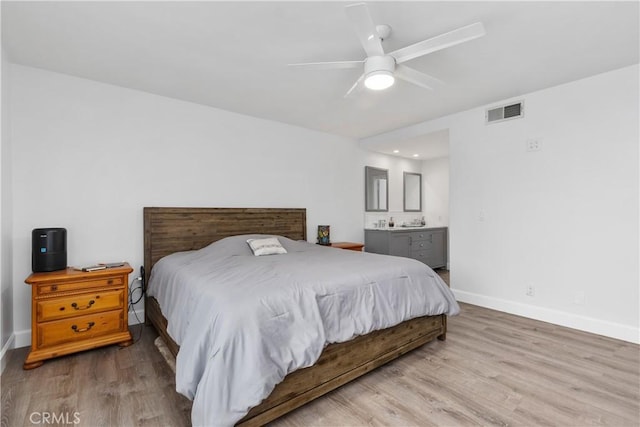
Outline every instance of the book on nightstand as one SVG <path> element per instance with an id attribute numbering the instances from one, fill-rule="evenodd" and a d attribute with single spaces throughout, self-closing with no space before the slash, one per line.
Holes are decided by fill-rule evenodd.
<path id="1" fill-rule="evenodd" d="M 125 262 L 115 262 L 111 263 L 101 263 L 93 265 L 80 267 L 74 267 L 75 270 L 86 272 L 90 272 L 102 270 L 109 268 L 113 268 L 120 267 L 125 265 Z"/>

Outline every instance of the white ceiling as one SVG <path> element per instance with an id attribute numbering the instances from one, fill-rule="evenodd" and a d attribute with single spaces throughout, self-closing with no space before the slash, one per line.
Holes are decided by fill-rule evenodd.
<path id="1" fill-rule="evenodd" d="M 360 74 L 360 70 L 311 71 L 286 67 L 288 63 L 364 59 L 365 55 L 343 10 L 348 2 L 2 2 L 2 41 L 12 62 L 50 70 L 349 137 L 362 138 L 630 65 L 639 63 L 639 2 L 368 2 L 374 22 L 390 24 L 393 34 L 383 44 L 387 52 L 478 21 L 485 25 L 487 36 L 410 61 L 406 64 L 446 82 L 431 92 L 400 81 L 384 92 L 362 91 L 346 100 L 343 95 Z"/>

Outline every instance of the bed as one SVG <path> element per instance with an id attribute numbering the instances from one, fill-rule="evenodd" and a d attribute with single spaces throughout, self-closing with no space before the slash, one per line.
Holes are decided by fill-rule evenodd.
<path id="1" fill-rule="evenodd" d="M 262 425 L 350 381 L 391 360 L 436 338 L 444 340 L 446 336 L 446 314 L 411 318 L 396 325 L 364 334 L 344 342 L 339 342 L 327 345 L 312 366 L 290 372 L 262 402 L 253 407 L 237 424 L 243 426 Z M 186 251 L 193 251 L 208 247 L 213 242 L 232 241 L 231 236 L 250 234 L 283 236 L 283 240 L 306 241 L 306 209 L 218 208 L 144 208 L 144 259 L 146 284 L 157 262 L 168 255 Z M 171 337 L 167 329 L 167 320 L 156 298 L 148 296 L 145 300 L 145 314 L 147 322 L 153 325 L 174 355 L 178 354 L 179 346 Z M 335 257 L 341 249 L 321 248 Z M 353 253 L 349 255 L 345 252 L 339 256 L 369 256 L 365 254 Z M 304 252 L 317 250 L 306 245 Z M 297 244 L 288 242 L 296 248 Z"/>

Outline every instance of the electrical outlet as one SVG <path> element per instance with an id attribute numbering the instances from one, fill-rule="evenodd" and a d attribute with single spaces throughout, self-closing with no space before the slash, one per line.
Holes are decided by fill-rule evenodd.
<path id="1" fill-rule="evenodd" d="M 534 297 L 535 295 L 535 288 L 532 284 L 528 284 L 527 286 L 526 284 L 526 289 L 525 291 L 526 295 L 530 297 Z"/>
<path id="2" fill-rule="evenodd" d="M 542 148 L 542 140 L 538 139 L 531 138 L 526 140 L 526 150 L 527 152 L 540 151 Z"/>

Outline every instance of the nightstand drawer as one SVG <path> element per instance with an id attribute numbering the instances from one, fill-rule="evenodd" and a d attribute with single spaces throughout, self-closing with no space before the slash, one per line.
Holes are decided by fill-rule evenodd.
<path id="1" fill-rule="evenodd" d="M 93 280 L 86 280 L 74 282 L 69 281 L 57 283 L 37 285 L 38 295 L 44 295 L 54 293 L 76 291 L 80 290 L 84 291 L 93 288 L 97 288 L 113 286 L 123 286 L 123 276 L 114 276 L 112 277 L 97 278 Z"/>
<path id="2" fill-rule="evenodd" d="M 38 348 L 46 347 L 73 341 L 88 339 L 103 335 L 120 331 L 123 327 L 123 310 L 117 310 L 108 312 L 98 313 L 90 315 L 80 316 L 69 319 L 49 322 L 38 324 Z"/>
<path id="3" fill-rule="evenodd" d="M 36 303 L 37 317 L 37 321 L 47 321 L 72 317 L 103 311 L 118 309 L 123 306 L 124 293 L 122 289 L 114 291 L 106 291 L 76 295 L 72 296 L 40 300 Z"/>

